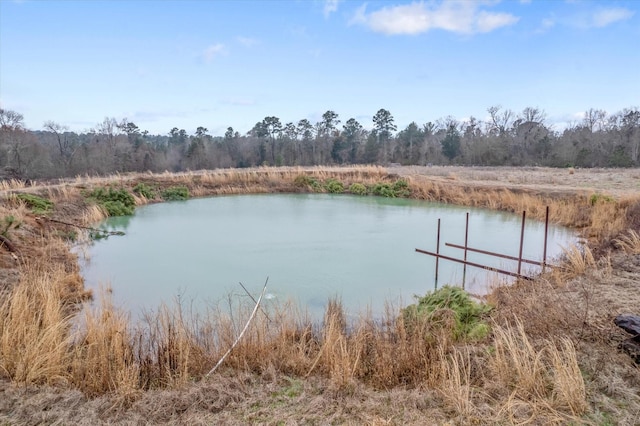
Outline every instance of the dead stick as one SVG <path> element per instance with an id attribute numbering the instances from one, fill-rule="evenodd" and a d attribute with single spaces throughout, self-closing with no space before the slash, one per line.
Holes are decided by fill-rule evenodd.
<path id="1" fill-rule="evenodd" d="M 89 230 L 97 232 L 105 233 L 111 235 L 124 235 L 125 233 L 121 231 L 110 231 L 89 227 L 83 226 L 58 220 L 53 219 L 49 218 L 46 218 L 48 221 L 65 225 L 72 226 L 77 228 Z"/>
<path id="2" fill-rule="evenodd" d="M 253 302 L 257 304 L 257 302 L 256 300 L 241 282 L 239 282 L 239 284 L 244 290 L 247 294 L 252 300 Z M 271 321 L 271 320 L 267 313 L 262 308 L 260 309 L 268 320 L 270 323 Z"/>
<path id="3" fill-rule="evenodd" d="M 260 297 L 258 299 L 251 315 L 245 326 L 232 345 L 213 368 L 204 376 L 206 378 L 216 371 L 217 369 L 231 352 L 239 342 L 243 336 L 258 310 L 260 303 L 265 293 L 268 281 L 268 276 L 263 287 Z"/>
<path id="4" fill-rule="evenodd" d="M 9 252 L 17 252 L 16 248 L 10 240 L 2 235 L 0 235 L 0 247 L 4 246 Z"/>

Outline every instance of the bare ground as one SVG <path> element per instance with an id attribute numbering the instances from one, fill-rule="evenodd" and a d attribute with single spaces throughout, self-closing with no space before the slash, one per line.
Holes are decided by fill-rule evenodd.
<path id="1" fill-rule="evenodd" d="M 0 379 L 0 425 L 71 424 L 365 424 L 376 425 L 399 424 L 462 424 L 513 423 L 513 419 L 500 414 L 505 407 L 495 403 L 500 393 L 486 384 L 471 396 L 473 408 L 464 415 L 447 402 L 446 395 L 427 389 L 403 389 L 375 390 L 356 383 L 350 390 L 334 391 L 329 380 L 318 377 L 295 378 L 268 371 L 258 375 L 224 371 L 217 376 L 179 389 L 146 392 L 133 395 L 112 395 L 90 398 L 63 385 L 52 387 L 21 387 Z M 636 425 L 640 416 L 640 368 L 617 347 L 628 335 L 613 324 L 613 318 L 620 313 L 640 314 L 640 255 L 616 252 L 600 259 L 598 266 L 565 282 L 552 275 L 542 276 L 534 283 L 520 283 L 510 287 L 497 289 L 490 298 L 496 307 L 493 314 L 495 322 L 508 322 L 518 315 L 532 339 L 568 336 L 577 347 L 579 365 L 585 380 L 589 408 L 581 423 Z M 439 167 L 404 167 L 388 169 L 391 173 L 475 187 L 491 186 L 544 193 L 598 192 L 620 198 L 637 195 L 640 191 L 640 170 L 574 170 L 528 168 L 522 169 Z M 10 261 L 6 259 L 1 274 L 11 276 Z M 544 424 L 545 420 L 537 420 L 534 414 L 529 424 Z M 483 371 L 480 365 L 476 374 L 482 383 Z"/>
<path id="2" fill-rule="evenodd" d="M 435 180 L 457 183 L 477 187 L 505 187 L 510 189 L 523 190 L 546 193 L 601 193 L 621 198 L 627 196 L 639 195 L 640 191 L 640 169 L 566 169 L 535 167 L 479 167 L 437 166 L 430 167 L 420 166 L 406 166 L 404 167 L 392 167 L 388 170 L 404 176 L 420 176 Z"/>

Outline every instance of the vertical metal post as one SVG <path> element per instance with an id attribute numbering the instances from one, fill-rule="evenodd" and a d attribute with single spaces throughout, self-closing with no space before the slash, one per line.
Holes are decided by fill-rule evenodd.
<path id="1" fill-rule="evenodd" d="M 545 222 L 544 243 L 543 253 L 542 270 L 543 274 L 545 272 L 547 256 L 548 233 L 549 219 L 549 206 L 546 206 Z"/>
<path id="2" fill-rule="evenodd" d="M 465 234 L 464 253 L 464 260 L 466 263 L 467 259 L 468 236 L 469 226 L 469 214 L 467 211 L 466 216 Z M 465 262 L 463 269 L 463 279 L 462 286 L 464 290 L 465 288 L 466 276 L 466 264 Z"/>
<path id="3" fill-rule="evenodd" d="M 437 237 L 436 254 L 440 253 L 439 249 L 440 247 L 440 230 L 441 220 L 442 219 L 438 218 L 437 233 Z M 435 276 L 435 288 L 433 289 L 437 290 L 438 284 L 439 262 L 439 257 L 436 257 Z"/>
<path id="4" fill-rule="evenodd" d="M 521 234 L 518 261 L 518 268 L 517 272 L 519 276 L 521 274 L 521 270 L 523 251 L 524 230 L 525 230 L 526 211 L 523 211 L 522 220 Z"/>

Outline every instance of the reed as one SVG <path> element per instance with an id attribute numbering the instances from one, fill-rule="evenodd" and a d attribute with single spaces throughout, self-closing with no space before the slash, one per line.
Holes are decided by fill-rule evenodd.
<path id="1" fill-rule="evenodd" d="M 125 390 L 137 389 L 137 380 L 132 381 L 138 374 L 138 367 L 134 364 L 128 315 L 113 305 L 108 290 L 103 290 L 100 295 L 98 306 L 85 305 L 81 319 L 81 324 L 74 335 L 73 356 L 71 363 L 72 379 L 75 385 L 89 395 L 99 395 L 108 392 L 118 392 Z"/>
<path id="2" fill-rule="evenodd" d="M 4 373 L 17 383 L 32 384 L 44 384 L 65 383 L 69 378 L 67 367 L 70 359 L 68 349 L 70 342 L 70 332 L 72 316 L 64 305 L 66 273 L 60 266 L 43 268 L 41 265 L 30 263 L 24 268 L 20 281 L 3 300 L 0 306 L 0 374 Z"/>
<path id="3" fill-rule="evenodd" d="M 185 313 L 181 305 L 177 303 L 172 307 L 162 304 L 156 314 L 146 313 L 143 320 L 143 326 L 138 328 L 133 336 L 132 344 L 135 355 L 136 363 L 141 368 L 140 377 L 141 385 L 144 389 L 182 386 L 189 382 L 193 377 L 198 377 L 205 373 L 207 368 L 211 362 L 211 358 L 206 355 L 206 343 L 196 337 L 204 334 L 195 315 Z"/>
<path id="4" fill-rule="evenodd" d="M 69 184 L 59 184 L 59 185 L 47 187 L 46 192 L 49 199 L 54 202 L 67 201 L 72 200 L 77 193 L 76 187 Z"/>
<path id="5" fill-rule="evenodd" d="M 576 416 L 582 416 L 587 410 L 587 404 L 585 384 L 578 362 L 576 351 L 572 341 L 567 338 L 561 338 L 558 346 L 552 342 L 548 344 L 547 348 L 550 360 L 550 368 L 552 372 L 552 387 L 551 404 L 555 410 L 567 411 Z"/>
<path id="6" fill-rule="evenodd" d="M 575 244 L 567 248 L 563 248 L 563 254 L 564 260 L 561 270 L 565 273 L 565 278 L 581 275 L 596 267 L 596 262 L 592 253 L 588 246 L 577 247 Z"/>
<path id="7" fill-rule="evenodd" d="M 543 353 L 535 348 L 530 341 L 521 322 L 516 321 L 516 327 L 494 327 L 494 354 L 490 359 L 489 365 L 493 372 L 493 376 L 502 383 L 518 397 L 523 400 L 543 397 L 546 391 L 545 375 L 546 373 L 542 359 Z"/>
<path id="8" fill-rule="evenodd" d="M 440 378 L 437 387 L 442 397 L 445 401 L 456 413 L 464 418 L 470 418 L 477 410 L 473 402 L 471 378 L 471 363 L 468 352 L 467 355 L 455 348 L 449 356 L 441 349 L 439 353 L 440 367 Z"/>
<path id="9" fill-rule="evenodd" d="M 627 253 L 634 254 L 640 254 L 640 234 L 633 230 L 628 230 L 626 234 L 622 235 L 615 240 L 616 245 L 622 250 Z"/>
<path id="10" fill-rule="evenodd" d="M 25 188 L 29 186 L 35 186 L 36 182 L 35 181 L 29 184 L 25 181 L 17 179 L 7 179 L 5 180 L 0 180 L 0 191 L 7 191 L 21 189 Z"/>
<path id="11" fill-rule="evenodd" d="M 530 340 L 521 322 L 516 317 L 514 326 L 494 326 L 494 345 L 495 351 L 488 361 L 492 374 L 491 378 L 503 387 L 500 391 L 504 396 L 496 417 L 503 418 L 515 423 L 523 423 L 545 419 L 545 423 L 565 423 L 569 421 L 582 422 L 581 417 L 587 410 L 585 386 L 578 363 L 574 346 L 568 338 L 561 339 L 558 346 L 553 340 L 545 340 L 541 347 L 536 347 Z"/>

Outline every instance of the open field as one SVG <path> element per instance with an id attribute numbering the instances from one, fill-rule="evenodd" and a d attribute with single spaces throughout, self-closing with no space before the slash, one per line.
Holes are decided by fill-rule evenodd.
<path id="1" fill-rule="evenodd" d="M 144 174 L 99 178 L 83 177 L 53 184 L 10 182 L 0 188 L 0 219 L 10 216 L 21 225 L 4 226 L 13 250 L 0 249 L 0 424 L 97 424 L 171 423 L 176 424 L 567 424 L 636 424 L 640 411 L 640 368 L 617 346 L 628 336 L 611 322 L 618 313 L 640 313 L 640 170 L 594 170 L 431 167 L 369 167 L 329 168 L 268 168 L 152 175 Z M 78 230 L 60 221 L 86 226 L 102 218 L 105 211 L 88 200 L 85 193 L 99 186 L 112 185 L 130 190 L 142 183 L 159 191 L 184 185 L 193 196 L 258 192 L 303 192 L 324 189 L 316 183 L 334 179 L 349 189 L 354 182 L 370 187 L 397 182 L 401 177 L 408 182 L 411 197 L 518 212 L 526 209 L 530 216 L 541 218 L 546 204 L 551 207 L 551 221 L 580 229 L 589 245 L 568 252 L 563 267 L 539 277 L 536 281 L 498 288 L 487 298 L 493 309 L 481 318 L 490 328 L 489 335 L 470 338 L 456 332 L 456 311 L 444 308 L 414 322 L 392 307 L 382 320 L 365 316 L 349 325 L 338 302 L 330 304 L 322 324 L 310 324 L 295 307 L 282 306 L 266 314 L 259 312 L 243 337 L 217 372 L 206 375 L 227 350 L 250 317 L 252 304 L 237 303 L 231 316 L 215 311 L 204 317 L 193 317 L 175 307 L 164 307 L 141 324 L 129 324 L 126 314 L 110 304 L 108 295 L 94 295 L 95 307 L 80 312 L 81 326 L 73 325 L 78 306 L 86 297 L 76 262 L 65 239 Z M 50 212 L 39 215 L 15 193 L 37 194 L 55 203 Z M 136 194 L 136 204 L 156 201 Z"/>

